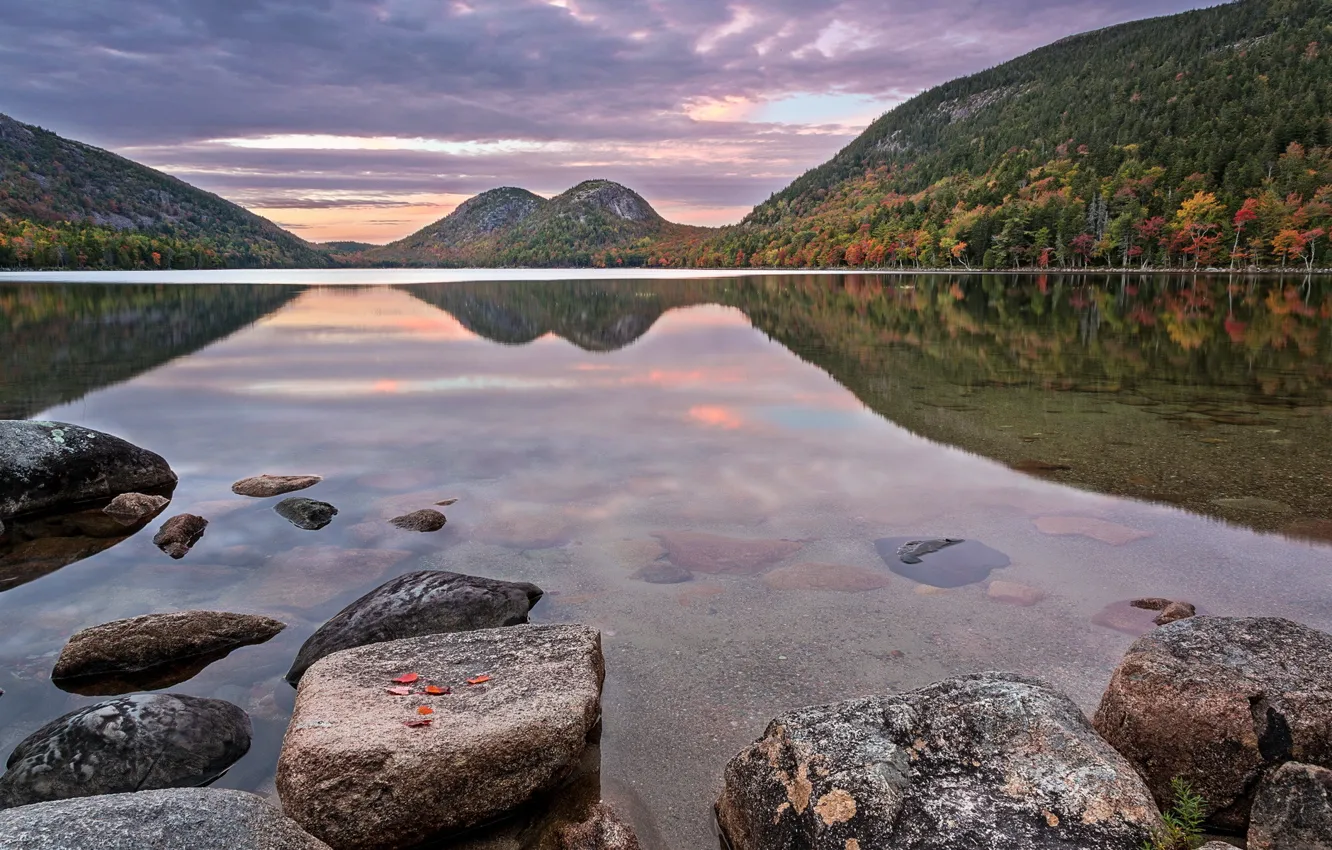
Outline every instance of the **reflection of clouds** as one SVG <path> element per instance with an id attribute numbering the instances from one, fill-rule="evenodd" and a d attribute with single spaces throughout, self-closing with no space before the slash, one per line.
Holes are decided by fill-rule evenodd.
<path id="1" fill-rule="evenodd" d="M 743 428 L 745 424 L 744 419 L 735 411 L 726 407 L 711 405 L 699 405 L 691 408 L 688 413 L 688 417 L 693 421 L 707 426 L 729 430 L 737 430 Z"/>

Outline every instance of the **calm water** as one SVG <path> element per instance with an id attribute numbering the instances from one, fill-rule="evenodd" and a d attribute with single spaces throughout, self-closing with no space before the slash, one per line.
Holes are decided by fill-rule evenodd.
<path id="1" fill-rule="evenodd" d="M 280 680 L 301 641 L 340 607 L 393 575 L 427 566 L 539 583 L 548 592 L 533 617 L 601 627 L 608 661 L 602 770 L 607 797 L 628 808 L 651 847 L 715 847 L 709 814 L 724 763 L 780 710 L 923 684 L 957 673 L 999 668 L 1045 676 L 1090 709 L 1131 636 L 1091 623 L 1106 604 L 1150 594 L 1190 600 L 1212 613 L 1285 616 L 1332 630 L 1332 282 L 1144 278 L 789 276 L 718 279 L 423 282 L 424 274 L 365 273 L 329 288 L 326 276 L 263 274 L 266 285 L 156 284 L 0 283 L 0 417 L 58 419 L 112 432 L 164 455 L 182 477 L 169 512 L 197 512 L 213 522 L 193 553 L 176 563 L 150 545 L 153 528 L 62 569 L 17 585 L 0 555 L 0 755 L 47 720 L 95 700 L 58 691 L 46 678 L 63 643 L 76 629 L 144 612 L 205 608 L 272 614 L 291 626 L 270 644 L 239 650 L 172 691 L 229 699 L 252 713 L 256 745 L 220 784 L 268 793 L 293 691 Z M 965 536 L 1005 553 L 1013 564 L 992 574 L 1049 595 L 1023 608 L 989 599 L 984 583 L 943 591 L 887 572 L 873 541 L 894 536 Z M 708 532 L 748 541 L 794 541 L 801 547 L 764 576 L 698 575 L 689 584 L 649 585 L 632 575 L 664 554 L 657 533 Z M 320 473 L 327 480 L 306 494 L 338 505 L 338 519 L 319 533 L 293 529 L 264 502 L 231 496 L 233 480 L 258 473 Z M 390 530 L 381 520 L 455 497 L 444 532 L 416 536 Z"/>

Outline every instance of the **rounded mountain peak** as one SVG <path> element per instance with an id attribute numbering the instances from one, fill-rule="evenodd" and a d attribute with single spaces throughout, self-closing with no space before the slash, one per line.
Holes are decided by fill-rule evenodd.
<path id="1" fill-rule="evenodd" d="M 660 216 L 642 196 L 627 187 L 610 180 L 599 179 L 582 182 L 554 200 L 559 203 L 572 207 L 591 208 L 598 209 L 623 220 L 635 222 L 647 222 L 659 220 Z"/>

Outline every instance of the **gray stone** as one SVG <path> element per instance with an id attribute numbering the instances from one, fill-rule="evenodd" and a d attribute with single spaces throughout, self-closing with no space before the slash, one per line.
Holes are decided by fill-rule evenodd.
<path id="1" fill-rule="evenodd" d="M 1182 778 L 1207 802 L 1209 821 L 1223 831 L 1242 832 L 1247 826 L 1253 792 L 1264 775 L 1290 760 L 1332 768 L 1332 635 L 1280 618 L 1232 618 L 1197 616 L 1161 626 L 1133 643 L 1112 677 L 1093 720 L 1097 731 L 1136 766 L 1163 808 L 1172 801 L 1171 779 Z"/>
<path id="2" fill-rule="evenodd" d="M 605 672 L 598 631 L 578 625 L 524 626 L 428 636 L 365 646 L 329 655 L 310 668 L 301 681 L 292 718 L 279 759 L 276 785 L 285 811 L 305 829 L 340 850 L 408 847 L 489 823 L 561 784 L 577 767 L 600 720 L 600 691 Z M 411 695 L 399 696 L 387 692 L 391 681 L 407 673 L 419 674 Z M 423 689 L 428 685 L 452 688 L 451 695 L 429 696 Z"/>
<path id="3" fill-rule="evenodd" d="M 322 477 L 317 475 L 279 476 L 265 474 L 259 476 L 243 479 L 234 483 L 231 489 L 234 494 L 258 498 L 266 498 L 306 489 L 322 481 Z"/>
<path id="4" fill-rule="evenodd" d="M 162 457 L 111 435 L 63 423 L 20 420 L 0 420 L 0 466 L 5 472 L 0 477 L 0 517 L 71 507 L 81 503 L 110 498 L 123 493 L 170 489 L 176 485 L 177 477 Z"/>
<path id="5" fill-rule="evenodd" d="M 246 712 L 228 702 L 173 694 L 143 694 L 123 697 L 80 709 L 58 718 L 23 740 L 8 758 L 6 773 L 0 779 L 0 808 L 78 797 L 207 784 L 217 777 L 248 751 L 252 732 Z"/>
<path id="6" fill-rule="evenodd" d="M 359 646 L 432 634 L 451 633 L 526 624 L 529 612 L 544 593 L 537 585 L 470 576 L 444 571 L 420 571 L 399 576 L 354 601 L 319 628 L 302 646 L 287 676 L 288 682 L 297 682 L 307 669 L 320 659 L 335 652 Z"/>
<path id="7" fill-rule="evenodd" d="M 53 680 L 138 674 L 202 656 L 216 656 L 241 646 L 267 641 L 284 629 L 286 624 L 264 616 L 206 611 L 187 611 L 147 615 L 110 622 L 79 631 L 72 636 L 60 654 L 52 673 Z"/>
<path id="8" fill-rule="evenodd" d="M 0 812 L 0 847 L 4 850 L 329 850 L 327 845 L 304 832 L 300 827 L 257 795 L 239 791 L 211 789 L 169 789 L 46 802 Z"/>
<path id="9" fill-rule="evenodd" d="M 1248 842 L 1248 850 L 1332 850 L 1332 770 L 1310 765 L 1288 762 L 1268 775 L 1259 786 L 1252 806 Z"/>
<path id="10" fill-rule="evenodd" d="M 158 515 L 171 501 L 163 496 L 130 493 L 117 496 L 102 511 L 125 527 L 135 526 Z"/>
<path id="11" fill-rule="evenodd" d="M 443 528 L 447 522 L 445 515 L 438 511 L 431 509 L 424 509 L 393 518 L 390 522 L 399 529 L 424 533 L 436 532 Z"/>
<path id="12" fill-rule="evenodd" d="M 1009 566 L 1011 562 L 1007 555 L 977 541 L 948 538 L 897 537 L 880 539 L 875 542 L 876 551 L 894 573 L 926 585 L 942 588 L 954 588 L 984 581 L 993 570 Z"/>
<path id="13" fill-rule="evenodd" d="M 184 557 L 203 535 L 208 525 L 208 520 L 192 514 L 181 514 L 168 519 L 154 537 L 153 542 L 162 552 L 177 560 Z"/>
<path id="14" fill-rule="evenodd" d="M 1039 850 L 1076 847 L 1080 850 L 1139 850 L 1160 824 L 1160 816 L 1148 790 L 1126 760 L 1098 738 L 1074 702 L 1037 680 L 999 672 L 958 677 L 902 695 L 867 698 L 791 712 L 771 722 L 763 738 L 729 762 L 716 814 L 723 833 L 734 850 L 935 850 L 972 849 Z"/>
<path id="15" fill-rule="evenodd" d="M 322 529 L 331 523 L 334 516 L 338 515 L 338 509 L 331 504 L 302 497 L 294 497 L 279 502 L 275 507 L 275 511 L 298 528 L 313 531 Z"/>

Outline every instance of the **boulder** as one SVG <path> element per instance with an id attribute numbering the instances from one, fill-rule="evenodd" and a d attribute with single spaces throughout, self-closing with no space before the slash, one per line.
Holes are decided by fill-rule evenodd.
<path id="1" fill-rule="evenodd" d="M 135 526 L 158 515 L 168 505 L 170 500 L 162 496 L 137 493 L 129 493 L 116 496 L 102 511 L 122 525 L 128 527 Z"/>
<path id="2" fill-rule="evenodd" d="M 1332 768 L 1332 635 L 1280 618 L 1231 618 L 1198 616 L 1167 624 L 1135 641 L 1113 675 L 1093 721 L 1098 732 L 1135 765 L 1162 806 L 1170 804 L 1172 778 L 1183 778 L 1207 802 L 1209 821 L 1224 831 L 1241 832 L 1246 828 L 1253 794 L 1263 776 L 1290 760 Z"/>
<path id="3" fill-rule="evenodd" d="M 435 634 L 450 633 L 517 625 L 527 622 L 529 610 L 542 598 L 543 590 L 532 584 L 511 582 L 442 571 L 421 571 L 402 575 L 380 586 L 353 602 L 325 623 L 303 644 L 287 676 L 288 681 L 296 683 L 308 668 L 323 657 L 342 650 L 370 644 Z"/>
<path id="4" fill-rule="evenodd" d="M 1002 672 L 957 677 L 906 694 L 867 698 L 791 712 L 771 722 L 763 738 L 734 758 L 725 769 L 724 789 L 717 806 L 718 824 L 733 850 L 926 850 L 932 848 L 1139 850 L 1162 822 L 1149 792 L 1130 764 L 1098 737 L 1071 699 L 1036 680 Z"/>
<path id="5" fill-rule="evenodd" d="M 600 694 L 605 669 L 598 631 L 578 625 L 527 626 L 428 636 L 364 646 L 330 655 L 311 667 L 302 679 L 278 765 L 277 788 L 285 811 L 308 831 L 340 850 L 404 848 L 490 822 L 560 784 L 577 766 L 600 719 Z M 418 674 L 410 695 L 390 694 L 389 683 L 409 673 Z M 429 696 L 426 685 L 453 689 L 449 695 Z"/>
<path id="6" fill-rule="evenodd" d="M 1288 762 L 1268 775 L 1259 785 L 1253 802 L 1247 845 L 1250 850 L 1332 850 L 1332 770 L 1310 765 Z"/>
<path id="7" fill-rule="evenodd" d="M 79 709 L 56 719 L 22 741 L 8 758 L 6 773 L 0 779 L 0 808 L 78 797 L 200 785 L 212 781 L 249 750 L 251 734 L 250 718 L 238 707 L 225 701 L 170 694 L 148 694 L 123 697 Z"/>
<path id="8" fill-rule="evenodd" d="M 243 479 L 234 483 L 230 489 L 237 495 L 259 498 L 266 498 L 306 489 L 319 483 L 323 480 L 321 476 L 313 475 L 279 476 L 265 474 L 259 476 Z"/>
<path id="9" fill-rule="evenodd" d="M 18 420 L 0 420 L 0 464 L 7 472 L 0 480 L 0 517 L 65 508 L 86 502 L 111 498 L 123 493 L 173 489 L 178 479 L 162 457 L 114 436 L 64 423 Z"/>
<path id="10" fill-rule="evenodd" d="M 208 525 L 208 520 L 192 514 L 181 514 L 168 519 L 154 537 L 153 542 L 162 552 L 177 560 L 183 558 L 202 536 Z"/>
<path id="11" fill-rule="evenodd" d="M 326 527 L 338 513 L 338 508 L 328 503 L 301 497 L 293 497 L 279 502 L 274 508 L 277 513 L 296 527 L 304 530 L 315 531 Z"/>
<path id="12" fill-rule="evenodd" d="M 329 850 L 327 845 L 304 832 L 300 827 L 257 795 L 239 791 L 208 789 L 167 789 L 47 802 L 0 811 L 0 848 L 19 850 L 190 850 Z"/>
<path id="13" fill-rule="evenodd" d="M 173 613 L 151 614 L 110 622 L 79 631 L 71 637 L 58 658 L 52 673 L 53 680 L 117 677 L 148 672 L 202 656 L 220 657 L 241 646 L 265 642 L 282 631 L 286 624 L 264 616 L 207 611 L 187 611 Z"/>
<path id="14" fill-rule="evenodd" d="M 447 520 L 444 514 L 432 509 L 424 509 L 390 519 L 391 524 L 400 529 L 414 532 L 427 533 L 439 531 L 446 525 Z"/>

